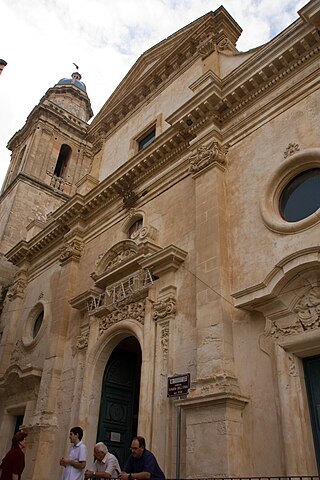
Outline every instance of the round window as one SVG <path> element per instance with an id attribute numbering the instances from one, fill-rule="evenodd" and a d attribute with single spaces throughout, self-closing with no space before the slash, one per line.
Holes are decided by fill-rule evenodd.
<path id="1" fill-rule="evenodd" d="M 285 187 L 280 197 L 280 212 L 283 219 L 289 222 L 297 222 L 313 214 L 316 210 L 320 208 L 320 168 L 314 168 L 301 173 L 292 179 Z"/>
<path id="2" fill-rule="evenodd" d="M 39 313 L 35 320 L 32 333 L 33 339 L 36 337 L 41 327 L 43 320 L 44 314 L 43 310 L 41 313 Z"/>

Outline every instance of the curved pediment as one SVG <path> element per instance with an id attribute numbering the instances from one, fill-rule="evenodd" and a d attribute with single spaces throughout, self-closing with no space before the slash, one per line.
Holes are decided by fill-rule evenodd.
<path id="1" fill-rule="evenodd" d="M 137 255 L 138 251 L 138 246 L 135 241 L 128 239 L 127 240 L 121 241 L 116 244 L 105 253 L 98 257 L 96 264 L 97 267 L 95 272 L 91 275 L 99 276 L 103 273 L 113 269 L 114 268 L 127 261 L 131 258 Z"/>
<path id="2" fill-rule="evenodd" d="M 96 264 L 96 271 L 91 274 L 91 276 L 95 282 L 96 286 L 103 287 L 112 281 L 130 274 L 134 271 L 140 268 L 139 261 L 160 250 L 161 248 L 152 242 L 146 240 L 142 242 L 138 243 L 131 239 L 127 239 L 117 243 L 106 252 L 98 257 Z"/>

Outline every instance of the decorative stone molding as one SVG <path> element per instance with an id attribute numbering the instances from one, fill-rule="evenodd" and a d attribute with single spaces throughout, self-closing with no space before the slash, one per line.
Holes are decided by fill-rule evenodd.
<path id="1" fill-rule="evenodd" d="M 320 164 L 320 148 L 311 148 L 300 151 L 297 150 L 295 144 L 290 144 L 286 151 L 290 152 L 280 164 L 272 173 L 265 183 L 265 190 L 260 200 L 260 211 L 263 221 L 267 228 L 278 233 L 290 234 L 305 230 L 320 222 L 320 218 L 319 211 L 316 211 L 312 214 L 296 222 L 289 222 L 282 218 L 279 207 L 280 198 L 284 188 L 294 178 L 301 173 L 310 169 L 319 168 Z"/>
<path id="2" fill-rule="evenodd" d="M 196 174 L 202 171 L 215 164 L 219 165 L 220 167 L 224 167 L 226 163 L 226 155 L 228 151 L 228 146 L 220 146 L 217 142 L 213 141 L 210 145 L 205 145 L 198 147 L 196 151 L 188 157 L 190 164 L 189 170 L 191 174 Z"/>
<path id="3" fill-rule="evenodd" d="M 17 340 L 13 349 L 11 353 L 10 361 L 10 365 L 16 365 L 22 368 L 25 366 L 25 350 L 24 352 L 23 344 L 21 340 Z"/>
<path id="4" fill-rule="evenodd" d="M 89 336 L 89 332 L 87 329 L 81 333 L 77 338 L 77 348 L 80 350 L 84 349 L 88 347 Z"/>
<path id="5" fill-rule="evenodd" d="M 269 335 L 277 339 L 283 336 L 292 335 L 306 331 L 316 329 L 320 327 L 320 287 L 317 286 L 310 289 L 309 292 L 301 297 L 292 309 L 295 314 L 272 321 L 268 320 L 265 333 L 268 337 Z"/>
<path id="6" fill-rule="evenodd" d="M 162 352 L 163 364 L 166 364 L 168 356 L 169 346 L 169 323 L 167 322 L 162 326 L 161 331 L 161 335 L 160 339 L 162 348 Z"/>
<path id="7" fill-rule="evenodd" d="M 153 320 L 157 321 L 158 320 L 171 316 L 174 316 L 176 312 L 176 300 L 174 296 L 173 295 L 169 295 L 168 297 L 161 300 L 157 302 L 153 305 L 154 312 L 153 313 Z"/>
<path id="8" fill-rule="evenodd" d="M 12 301 L 17 298 L 21 298 L 20 299 L 24 298 L 25 289 L 27 285 L 27 281 L 26 280 L 21 278 L 17 278 L 14 282 L 9 288 L 6 298 L 10 301 Z"/>
<path id="9" fill-rule="evenodd" d="M 100 263 L 104 257 L 103 268 L 106 273 L 112 269 L 121 265 L 137 255 L 137 248 L 134 242 L 129 241 L 125 241 L 116 245 L 105 254 L 100 254 L 96 261 L 97 270 L 101 270 L 102 265 Z M 92 278 L 95 278 L 95 274 L 91 274 Z"/>
<path id="10" fill-rule="evenodd" d="M 128 185 L 121 185 L 121 187 L 116 187 L 118 193 L 122 196 L 123 200 L 123 204 L 126 209 L 132 209 L 138 201 L 139 197 L 134 191 L 131 184 L 126 184 Z"/>
<path id="11" fill-rule="evenodd" d="M 200 38 L 200 42 L 197 48 L 198 53 L 201 55 L 202 59 L 204 59 L 216 50 L 216 45 L 217 37 L 215 33 L 211 33 L 209 34 L 202 34 Z"/>
<path id="12" fill-rule="evenodd" d="M 284 152 L 284 158 L 286 158 L 294 154 L 300 150 L 300 148 L 298 144 L 296 143 L 289 143 L 289 144 L 285 151 Z"/>
<path id="13" fill-rule="evenodd" d="M 75 239 L 68 242 L 64 245 L 61 250 L 62 252 L 60 256 L 60 264 L 63 265 L 69 262 L 70 261 L 74 261 L 79 262 L 81 258 L 84 248 L 84 242 L 81 241 L 77 239 Z"/>
<path id="14" fill-rule="evenodd" d="M 145 301 L 139 301 L 125 305 L 120 308 L 116 308 L 116 309 L 106 316 L 100 319 L 99 324 L 99 335 L 101 336 L 108 328 L 117 323 L 123 320 L 135 320 L 144 325 L 145 309 Z"/>

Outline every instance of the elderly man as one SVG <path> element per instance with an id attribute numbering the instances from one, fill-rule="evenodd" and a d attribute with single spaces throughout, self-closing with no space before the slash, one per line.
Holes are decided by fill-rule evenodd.
<path id="1" fill-rule="evenodd" d="M 85 478 L 117 478 L 120 472 L 120 467 L 117 459 L 114 454 L 109 453 L 107 447 L 103 442 L 98 442 L 94 447 L 94 456 L 95 460 L 91 470 L 85 470 Z"/>

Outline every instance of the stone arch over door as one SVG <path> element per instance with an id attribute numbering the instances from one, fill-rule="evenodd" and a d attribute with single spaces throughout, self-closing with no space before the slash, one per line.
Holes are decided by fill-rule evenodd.
<path id="1" fill-rule="evenodd" d="M 143 325 L 136 321 L 130 318 L 110 326 L 100 334 L 99 327 L 101 319 L 93 317 L 91 319 L 91 337 L 89 338 L 88 349 L 85 362 L 85 370 L 83 376 L 83 387 L 79 412 L 78 417 L 85 429 L 85 441 L 88 446 L 96 444 L 97 438 L 103 380 L 106 367 L 113 352 L 126 338 L 133 337 L 139 346 L 143 363 Z M 141 393 L 140 395 L 140 406 L 141 404 Z"/>
<path id="2" fill-rule="evenodd" d="M 109 451 L 117 456 L 117 457 L 122 468 L 130 452 L 130 446 L 132 437 L 137 435 L 138 426 L 139 403 L 141 368 L 141 351 L 139 343 L 134 336 L 129 336 L 124 339 L 115 347 L 110 356 L 105 369 L 102 383 L 99 419 L 97 431 L 97 441 L 103 441 L 108 447 Z"/>
<path id="3" fill-rule="evenodd" d="M 294 253 L 280 261 L 276 266 L 267 276 L 264 281 L 247 289 L 233 294 L 237 307 L 245 310 L 262 312 L 265 318 L 265 329 L 259 340 L 260 347 L 272 360 L 278 395 L 280 419 L 283 441 L 283 450 L 285 462 L 285 475 L 293 472 L 297 475 L 317 475 L 317 465 L 316 458 L 320 452 L 316 452 L 317 444 L 313 436 L 309 403 L 308 403 L 304 365 L 305 359 L 320 355 L 320 247 L 311 247 Z M 305 445 L 302 451 L 299 445 Z"/>

